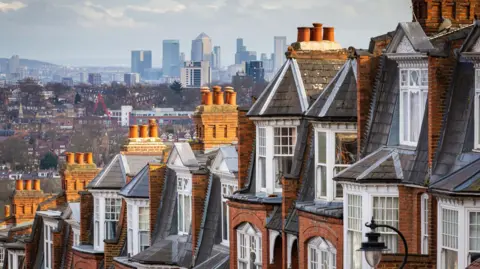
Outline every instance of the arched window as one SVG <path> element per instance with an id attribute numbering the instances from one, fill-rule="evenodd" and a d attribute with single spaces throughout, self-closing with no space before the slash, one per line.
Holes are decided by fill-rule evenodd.
<path id="1" fill-rule="evenodd" d="M 244 223 L 237 228 L 237 240 L 238 268 L 241 269 L 251 269 L 249 268 L 262 269 L 262 251 L 261 232 L 250 224 L 248 223 Z"/>
<path id="2" fill-rule="evenodd" d="M 315 237 L 309 241 L 308 246 L 308 269 L 336 269 L 336 250 L 334 246 L 327 240 L 321 237 Z"/>

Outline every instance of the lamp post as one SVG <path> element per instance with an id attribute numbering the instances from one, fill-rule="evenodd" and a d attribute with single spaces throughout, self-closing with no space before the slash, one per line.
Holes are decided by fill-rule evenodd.
<path id="1" fill-rule="evenodd" d="M 365 252 L 365 258 L 368 264 L 374 269 L 380 262 L 382 257 L 382 251 L 388 250 L 386 246 L 383 242 L 379 242 L 380 233 L 375 232 L 375 228 L 387 228 L 392 230 L 396 232 L 401 238 L 403 242 L 405 250 L 405 255 L 402 263 L 398 269 L 403 269 L 407 263 L 408 253 L 408 248 L 406 240 L 402 233 L 394 227 L 387 225 L 380 224 L 376 224 L 372 216 L 371 224 L 367 223 L 366 222 L 365 226 L 370 228 L 371 232 L 367 233 L 366 236 L 369 240 L 366 242 L 362 242 L 362 247 L 357 251 L 361 251 Z"/>

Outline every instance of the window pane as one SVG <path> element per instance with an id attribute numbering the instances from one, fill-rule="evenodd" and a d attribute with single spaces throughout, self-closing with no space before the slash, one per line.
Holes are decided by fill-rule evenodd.
<path id="1" fill-rule="evenodd" d="M 470 251 L 480 252 L 480 212 L 470 212 L 469 229 L 469 239 Z"/>
<path id="2" fill-rule="evenodd" d="M 290 171 L 292 164 L 292 157 L 287 156 L 284 156 L 280 157 L 276 157 L 274 158 L 275 180 L 275 185 L 276 189 L 281 187 L 280 182 L 281 184 L 281 177 L 286 174 L 290 173 Z"/>
<path id="3" fill-rule="evenodd" d="M 184 211 L 185 217 L 185 233 L 188 233 L 190 228 L 191 220 L 191 196 L 187 195 L 185 197 L 185 213 Z"/>
<path id="4" fill-rule="evenodd" d="M 418 92 L 411 92 L 410 99 L 410 111 L 409 109 L 411 129 L 410 134 L 410 140 L 408 141 L 415 142 L 416 142 L 418 138 L 420 130 L 421 121 L 420 112 L 420 93 Z"/>
<path id="5" fill-rule="evenodd" d="M 321 163 L 326 164 L 326 133 L 324 132 L 318 132 L 317 135 L 317 144 L 318 150 L 317 155 L 318 163 Z"/>
<path id="6" fill-rule="evenodd" d="M 419 70 L 410 70 L 410 86 L 418 86 L 420 85 L 419 80 Z"/>
<path id="7" fill-rule="evenodd" d="M 266 158 L 264 157 L 259 157 L 259 166 L 258 164 L 259 169 L 259 173 L 261 180 L 261 186 L 262 188 L 266 188 Z"/>
<path id="8" fill-rule="evenodd" d="M 408 141 L 409 139 L 409 102 L 408 91 L 404 91 L 403 93 L 402 91 L 402 103 L 403 101 L 402 107 L 403 113 L 401 114 L 403 118 L 402 117 L 403 131 L 403 139 L 404 141 Z"/>
<path id="9" fill-rule="evenodd" d="M 319 165 L 317 168 L 317 198 L 324 197 L 327 195 L 327 184 L 326 167 L 324 166 Z"/>
<path id="10" fill-rule="evenodd" d="M 357 135 L 353 133 L 335 133 L 336 143 L 336 149 L 335 153 L 336 159 L 335 164 L 352 164 L 356 162 L 357 156 Z"/>
<path id="11" fill-rule="evenodd" d="M 184 202 L 183 195 L 178 195 L 178 228 L 179 232 L 183 232 L 184 230 L 183 211 L 184 213 Z"/>
<path id="12" fill-rule="evenodd" d="M 400 83 L 401 87 L 409 86 L 408 85 L 408 71 L 406 70 L 401 70 L 400 73 Z"/>
<path id="13" fill-rule="evenodd" d="M 421 86 L 428 86 L 428 69 L 422 69 L 421 72 Z"/>
<path id="14" fill-rule="evenodd" d="M 398 197 L 374 197 L 373 203 L 373 214 L 375 221 L 380 224 L 384 224 L 392 226 L 398 228 Z M 379 228 L 375 230 L 381 234 L 380 240 L 386 244 L 388 248 L 390 253 L 396 253 L 398 245 L 398 238 L 397 234 L 393 231 L 389 229 L 383 228 Z"/>
<path id="15" fill-rule="evenodd" d="M 222 224 L 223 234 L 222 239 L 224 240 L 228 240 L 228 225 L 227 212 L 228 208 L 226 203 L 224 200 L 222 203 Z"/>
<path id="16" fill-rule="evenodd" d="M 443 249 L 442 252 L 443 259 L 442 268 L 445 269 L 458 269 L 458 255 L 456 251 L 445 249 Z"/>

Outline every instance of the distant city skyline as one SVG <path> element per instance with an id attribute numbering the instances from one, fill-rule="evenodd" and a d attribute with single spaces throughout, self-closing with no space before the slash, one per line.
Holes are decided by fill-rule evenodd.
<path id="1" fill-rule="evenodd" d="M 159 5 L 157 1 L 135 1 L 131 0 L 113 1 L 102 0 L 82 1 L 66 1 L 4 0 L 5 6 L 16 2 L 24 4 L 13 8 L 0 11 L 0 25 L 2 25 L 2 41 L 0 45 L 0 57 L 10 58 L 13 54 L 25 59 L 32 59 L 65 65 L 71 64 L 77 66 L 128 66 L 130 62 L 130 51 L 139 49 L 152 50 L 154 67 L 161 66 L 162 56 L 162 39 L 178 39 L 181 45 L 180 50 L 190 57 L 191 41 L 203 31 L 211 37 L 213 45 L 222 47 L 222 65 L 227 66 L 234 63 L 236 38 L 242 37 L 250 50 L 257 52 L 257 57 L 262 53 L 269 55 L 273 52 L 272 41 L 274 36 L 286 36 L 288 42 L 295 41 L 298 26 L 311 26 L 311 22 L 319 22 L 336 28 L 336 40 L 344 47 L 353 46 L 359 48 L 367 48 L 371 37 L 394 30 L 398 21 L 411 21 L 411 0 L 394 1 L 388 0 L 354 1 L 325 1 L 299 0 L 294 3 L 290 1 L 218 1 L 208 0 L 199 5 L 197 1 L 173 1 Z"/>

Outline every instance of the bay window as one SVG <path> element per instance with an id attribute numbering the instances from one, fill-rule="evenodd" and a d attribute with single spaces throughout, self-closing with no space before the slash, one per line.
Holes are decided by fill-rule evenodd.
<path id="1" fill-rule="evenodd" d="M 373 197 L 373 216 L 376 223 L 381 224 L 389 225 L 393 227 L 398 229 L 399 220 L 398 197 Z M 376 231 L 381 234 L 379 241 L 384 242 L 388 249 L 388 252 L 392 253 L 396 253 L 398 250 L 398 237 L 397 233 L 390 229 L 384 228 L 377 228 Z"/>
<path id="2" fill-rule="evenodd" d="M 8 250 L 8 269 L 14 269 L 23 268 L 24 264 L 25 252 L 23 251 Z"/>
<path id="3" fill-rule="evenodd" d="M 229 212 L 227 202 L 229 200 L 224 197 L 229 196 L 233 194 L 237 189 L 237 185 L 234 183 L 222 183 L 222 243 L 226 245 L 229 245 Z"/>
<path id="4" fill-rule="evenodd" d="M 119 220 L 121 209 L 122 203 L 122 199 L 118 197 L 115 191 L 92 190 L 92 194 L 94 197 L 94 249 L 98 251 L 103 251 L 105 239 L 112 239 L 116 238 L 117 232 L 117 225 Z"/>
<path id="5" fill-rule="evenodd" d="M 139 250 L 140 252 L 145 250 L 146 249 L 150 246 L 150 224 L 149 207 L 140 207 L 138 208 L 139 212 Z"/>
<path id="6" fill-rule="evenodd" d="M 122 199 L 118 198 L 105 198 L 105 239 L 114 239 L 116 236 L 117 222 L 118 224 L 121 209 L 121 205 Z"/>
<path id="7" fill-rule="evenodd" d="M 257 190 L 269 194 L 282 192 L 281 181 L 282 176 L 289 173 L 292 166 L 295 147 L 297 139 L 297 130 L 296 125 L 286 125 L 282 124 L 281 126 L 257 126 L 257 167 L 256 171 L 257 185 Z"/>
<path id="8" fill-rule="evenodd" d="M 357 136 L 355 128 L 347 129 L 320 129 L 317 129 L 315 142 L 316 152 L 315 156 L 316 168 L 316 199 L 325 199 L 330 201 L 336 198 L 343 198 L 343 190 L 341 184 L 333 182 L 333 179 L 337 174 L 357 161 Z"/>
<path id="9" fill-rule="evenodd" d="M 52 269 L 53 265 L 52 266 L 52 262 L 53 252 L 52 254 L 53 246 L 53 232 L 52 234 L 53 229 L 54 228 L 46 223 L 44 225 L 44 265 L 45 269 Z"/>
<path id="10" fill-rule="evenodd" d="M 441 263 L 442 269 L 454 269 L 458 268 L 458 237 L 459 227 L 458 222 L 459 220 L 458 215 L 458 211 L 444 208 L 442 208 L 441 215 L 441 226 L 442 224 L 441 233 Z"/>
<path id="11" fill-rule="evenodd" d="M 191 221 L 191 183 L 191 179 L 186 177 L 177 177 L 177 195 L 178 217 L 178 234 L 183 235 L 188 234 L 190 229 Z"/>
<path id="12" fill-rule="evenodd" d="M 429 199 L 428 194 L 423 194 L 421 197 L 421 254 L 428 254 L 428 245 L 429 247 L 428 241 L 429 237 L 428 235 L 429 229 L 428 227 L 429 223 L 428 218 L 429 212 L 428 205 Z"/>
<path id="13" fill-rule="evenodd" d="M 471 263 L 480 258 L 480 212 L 469 212 L 469 227 L 468 225 L 469 236 L 468 240 L 469 244 L 468 251 L 469 249 L 468 256 L 468 263 Z"/>
<path id="14" fill-rule="evenodd" d="M 474 137 L 475 135 L 474 144 L 474 148 L 476 149 L 480 149 L 480 69 L 476 69 L 475 72 L 475 85 L 474 106 Z"/>
<path id="15" fill-rule="evenodd" d="M 362 216 L 362 195 L 347 194 L 347 208 L 348 212 L 347 223 L 347 250 L 346 254 L 348 258 L 346 268 L 358 269 L 362 268 L 362 252 L 356 251 L 361 247 L 362 239 L 362 227 L 363 223 Z"/>
<path id="16" fill-rule="evenodd" d="M 400 71 L 400 144 L 412 146 L 416 146 L 418 141 L 425 110 L 428 91 L 428 68 L 401 68 Z"/>
<path id="17" fill-rule="evenodd" d="M 317 237 L 310 240 L 308 244 L 308 269 L 336 269 L 336 250 L 334 246 L 328 241 L 320 237 Z"/>
<path id="18" fill-rule="evenodd" d="M 252 269 L 250 268 L 261 269 L 262 267 L 262 251 L 261 232 L 248 223 L 243 223 L 237 230 L 237 240 L 238 268 L 241 269 Z"/>
<path id="19" fill-rule="evenodd" d="M 147 249 L 150 245 L 150 218 L 149 201 L 146 199 L 133 199 L 129 198 L 126 199 L 127 205 L 127 250 L 130 255 L 135 255 Z"/>

